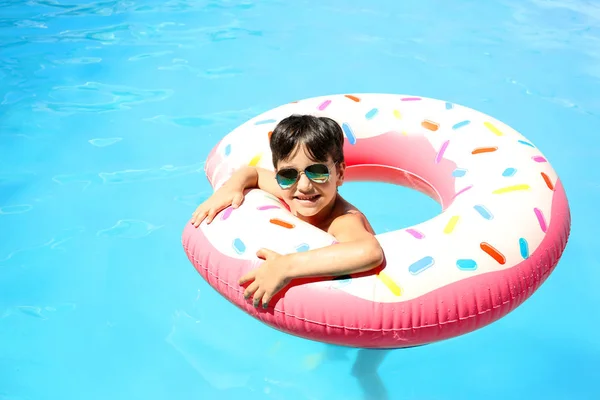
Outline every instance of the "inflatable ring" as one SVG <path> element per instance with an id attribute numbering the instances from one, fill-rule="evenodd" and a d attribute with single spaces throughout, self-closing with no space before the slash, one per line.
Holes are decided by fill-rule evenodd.
<path id="1" fill-rule="evenodd" d="M 335 240 L 330 235 L 294 217 L 280 200 L 258 189 L 249 190 L 242 207 L 224 209 L 209 226 L 204 221 L 197 229 L 188 223 L 183 233 L 183 246 L 190 260 L 203 278 L 223 296 L 252 316 L 277 329 L 301 337 L 334 344 L 367 348 L 396 348 L 420 345 L 461 335 L 490 324 L 513 310 L 535 292 L 554 269 L 565 248 L 570 231 L 570 213 L 565 191 L 554 170 L 537 148 L 518 132 L 503 123 L 475 110 L 439 100 L 388 94 L 356 94 L 310 98 L 278 107 L 248 121 L 224 137 L 211 152 L 205 164 L 205 172 L 214 189 L 220 187 L 235 169 L 247 164 L 273 169 L 268 139 L 271 131 L 280 120 L 292 114 L 310 114 L 330 117 L 341 125 L 345 134 L 346 180 L 377 180 L 408 186 L 428 194 L 442 205 L 442 213 L 418 225 L 376 236 L 385 252 L 386 262 L 382 267 L 360 276 L 294 281 L 274 298 L 267 309 L 256 308 L 243 297 L 244 288 L 238 285 L 237 279 L 262 262 L 255 254 L 262 246 L 283 254 L 330 246 Z"/>

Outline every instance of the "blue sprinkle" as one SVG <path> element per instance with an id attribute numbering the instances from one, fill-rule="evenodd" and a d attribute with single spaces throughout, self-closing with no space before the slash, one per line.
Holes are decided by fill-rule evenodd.
<path id="1" fill-rule="evenodd" d="M 354 145 L 356 142 L 356 137 L 353 132 L 351 128 L 347 123 L 343 123 L 342 126 L 342 128 L 351 145 Z"/>
<path id="2" fill-rule="evenodd" d="M 310 247 L 309 246 L 309 245 L 304 243 L 296 247 L 296 251 L 299 252 L 303 252 L 308 251 Z"/>
<path id="3" fill-rule="evenodd" d="M 231 145 L 229 144 L 225 147 L 224 154 L 225 152 L 225 156 L 229 156 L 229 155 L 231 152 Z"/>
<path id="4" fill-rule="evenodd" d="M 452 129 L 456 130 L 457 129 L 461 128 L 469 124 L 470 124 L 470 122 L 469 120 L 465 120 L 465 121 L 460 122 L 453 125 Z"/>
<path id="5" fill-rule="evenodd" d="M 519 241 L 520 250 L 521 256 L 525 259 L 529 257 L 529 250 L 528 243 L 524 238 L 520 238 Z"/>
<path id="6" fill-rule="evenodd" d="M 458 168 L 452 172 L 452 176 L 455 177 L 464 177 L 467 172 L 467 170 L 466 169 Z"/>
<path id="7" fill-rule="evenodd" d="M 454 105 L 452 103 L 448 102 L 446 102 L 445 106 L 447 110 L 453 109 Z"/>
<path id="8" fill-rule="evenodd" d="M 482 217 L 488 220 L 489 220 L 493 219 L 493 215 L 491 213 L 485 206 L 481 205 L 475 205 L 474 208 Z"/>
<path id="9" fill-rule="evenodd" d="M 502 174 L 502 176 L 507 177 L 511 177 L 516 173 L 516 169 L 514 168 L 506 168 Z"/>
<path id="10" fill-rule="evenodd" d="M 269 119 L 267 120 L 263 120 L 255 122 L 255 125 L 260 125 L 264 124 L 273 123 L 277 121 L 274 119 Z"/>
<path id="11" fill-rule="evenodd" d="M 233 247 L 235 251 L 239 254 L 243 254 L 245 252 L 246 248 L 245 244 L 243 243 L 241 239 L 237 238 L 233 240 Z"/>
<path id="12" fill-rule="evenodd" d="M 368 112 L 365 116 L 366 119 L 371 119 L 375 117 L 378 113 L 379 110 L 376 108 L 374 108 Z"/>
<path id="13" fill-rule="evenodd" d="M 522 140 L 518 140 L 519 143 L 529 146 L 533 148 L 534 148 L 536 147 L 532 144 L 528 142 Z"/>
<path id="14" fill-rule="evenodd" d="M 434 260 L 431 256 L 426 256 L 409 266 L 409 272 L 414 275 L 418 274 L 422 272 L 435 264 Z"/>
<path id="15" fill-rule="evenodd" d="M 460 270 L 471 271 L 477 269 L 477 264 L 474 260 L 470 259 L 460 259 L 456 261 L 456 265 Z"/>

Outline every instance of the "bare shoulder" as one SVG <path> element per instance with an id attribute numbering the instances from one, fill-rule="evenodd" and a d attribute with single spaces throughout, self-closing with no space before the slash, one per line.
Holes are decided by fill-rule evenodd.
<path id="1" fill-rule="evenodd" d="M 340 205 L 337 209 L 334 217 L 330 225 L 328 230 L 333 236 L 337 237 L 341 235 L 345 236 L 349 234 L 353 236 L 366 234 L 369 235 L 375 235 L 374 230 L 364 214 L 354 206 L 345 200 L 340 198 Z"/>

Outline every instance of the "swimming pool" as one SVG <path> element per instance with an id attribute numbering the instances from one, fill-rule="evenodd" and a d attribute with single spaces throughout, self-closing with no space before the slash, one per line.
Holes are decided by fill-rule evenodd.
<path id="1" fill-rule="evenodd" d="M 593 164 L 600 155 L 598 134 L 600 79 L 600 7 L 585 1 L 405 2 L 327 1 L 103 1 L 95 2 L 34 0 L 26 2 L 0 0 L 0 399 L 242 398 L 251 399 L 503 399 L 507 398 L 590 399 L 599 396 L 594 371 L 600 356 L 596 314 L 600 302 L 597 286 L 600 265 L 595 250 L 600 215 L 595 204 L 600 198 L 600 169 Z M 573 216 L 572 236 L 560 264 L 544 285 L 522 306 L 496 323 L 465 336 L 418 348 L 388 351 L 347 349 L 299 339 L 273 330 L 236 309 L 210 288 L 189 263 L 180 244 L 181 230 L 196 205 L 211 193 L 202 168 L 207 154 L 222 136 L 250 117 L 288 101 L 325 94 L 358 92 L 402 93 L 444 99 L 488 113 L 522 132 L 546 154 L 565 185 Z M 419 193 L 383 184 L 353 183 L 343 187 L 343 193 L 367 214 L 378 233 L 413 224 L 439 213 L 439 205 Z"/>

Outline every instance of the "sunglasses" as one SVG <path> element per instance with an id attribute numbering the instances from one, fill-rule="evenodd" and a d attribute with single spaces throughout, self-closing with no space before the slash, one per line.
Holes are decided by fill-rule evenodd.
<path id="1" fill-rule="evenodd" d="M 276 178 L 277 182 L 282 189 L 287 189 L 294 185 L 299 180 L 301 173 L 305 174 L 310 181 L 317 183 L 324 183 L 328 181 L 330 176 L 330 169 L 324 164 L 314 164 L 305 168 L 303 172 L 293 168 L 285 168 L 276 172 Z"/>

